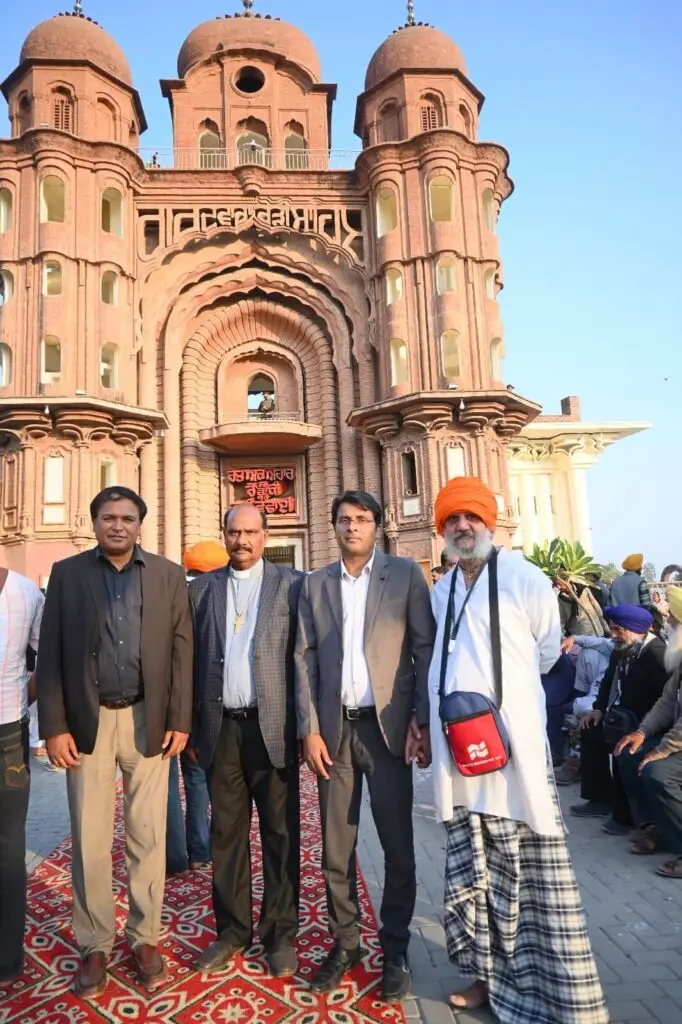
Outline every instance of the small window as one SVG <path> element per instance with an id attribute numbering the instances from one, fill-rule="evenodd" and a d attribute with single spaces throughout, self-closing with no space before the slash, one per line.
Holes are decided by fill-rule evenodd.
<path id="1" fill-rule="evenodd" d="M 48 525 L 57 525 L 65 522 L 64 485 L 64 457 L 56 452 L 47 456 L 44 461 L 43 476 L 43 524 Z"/>
<path id="2" fill-rule="evenodd" d="M 276 411 L 276 386 L 274 378 L 264 373 L 259 373 L 250 380 L 247 389 L 247 409 L 250 414 L 270 415 Z"/>
<path id="3" fill-rule="evenodd" d="M 113 234 L 120 237 L 123 233 L 122 226 L 122 195 L 118 189 L 109 187 L 103 192 L 101 204 L 101 227 L 104 232 Z"/>
<path id="4" fill-rule="evenodd" d="M 484 227 L 491 232 L 495 232 L 495 222 L 494 199 L 493 193 L 491 189 L 484 189 L 482 196 Z"/>
<path id="5" fill-rule="evenodd" d="M 408 362 L 408 353 L 406 343 L 400 339 L 392 339 L 390 343 L 391 385 L 393 387 L 399 386 L 407 384 L 409 379 Z"/>
<path id="6" fill-rule="evenodd" d="M 13 214 L 13 199 L 11 191 L 5 187 L 0 187 L 0 234 L 12 228 Z"/>
<path id="7" fill-rule="evenodd" d="M 32 103 L 30 98 L 26 93 L 20 98 L 17 110 L 18 118 L 18 129 L 17 134 L 21 135 L 26 131 L 32 127 Z"/>
<path id="8" fill-rule="evenodd" d="M 111 101 L 105 98 L 98 98 L 97 100 L 95 113 L 96 117 L 96 123 L 97 139 L 103 141 L 116 141 L 116 110 Z"/>
<path id="9" fill-rule="evenodd" d="M 118 277 L 117 273 L 111 270 L 107 270 L 103 272 L 101 280 L 101 300 L 108 305 L 117 305 L 118 301 Z"/>
<path id="10" fill-rule="evenodd" d="M 302 126 L 291 124 L 288 132 L 285 138 L 285 166 L 287 170 L 304 170 L 308 168 L 309 164 L 308 154 Z"/>
<path id="11" fill-rule="evenodd" d="M 53 94 L 52 105 L 52 127 L 59 130 L 72 134 L 75 130 L 74 101 L 70 93 L 65 88 L 57 88 Z"/>
<path id="12" fill-rule="evenodd" d="M 469 109 L 466 105 L 462 104 L 459 107 L 459 112 L 462 124 L 463 133 L 467 138 L 472 139 L 473 137 L 473 118 Z"/>
<path id="13" fill-rule="evenodd" d="M 118 387 L 118 350 L 115 344 L 107 343 L 101 347 L 100 354 L 100 379 L 102 387 L 114 389 Z"/>
<path id="14" fill-rule="evenodd" d="M 100 460 L 99 467 L 99 490 L 101 491 L 105 489 L 116 485 L 116 461 L 110 458 L 105 458 Z"/>
<path id="15" fill-rule="evenodd" d="M 160 226 L 158 221 L 147 221 L 144 225 L 144 232 L 145 254 L 150 255 L 160 246 Z"/>
<path id="16" fill-rule="evenodd" d="M 386 273 L 386 301 L 389 306 L 403 299 L 403 277 L 400 271 L 394 268 L 390 268 Z"/>
<path id="17" fill-rule="evenodd" d="M 225 167 L 225 155 L 222 149 L 219 129 L 217 124 L 208 118 L 201 125 L 202 132 L 199 138 L 199 152 L 200 168 L 205 169 L 213 169 Z"/>
<path id="18" fill-rule="evenodd" d="M 443 369 L 443 373 L 446 378 L 458 378 L 461 374 L 458 331 L 448 330 L 443 333 L 441 337 L 441 349 Z"/>
<path id="19" fill-rule="evenodd" d="M 398 222 L 397 199 L 394 189 L 389 187 L 382 187 L 378 193 L 376 203 L 377 237 L 380 238 L 394 230 L 397 226 Z"/>
<path id="20" fill-rule="evenodd" d="M 378 142 L 388 142 L 399 141 L 401 137 L 399 108 L 396 102 L 390 101 L 380 109 L 377 126 Z"/>
<path id="21" fill-rule="evenodd" d="M 47 261 L 44 267 L 43 282 L 43 294 L 46 296 L 56 296 L 62 294 L 63 282 L 62 265 L 57 261 Z"/>
<path id="22" fill-rule="evenodd" d="M 456 290 L 456 269 L 454 257 L 447 256 L 442 258 L 438 261 L 436 269 L 437 285 L 437 293 L 440 295 Z"/>
<path id="23" fill-rule="evenodd" d="M 0 387 L 5 387 L 11 384 L 12 378 L 12 352 L 8 345 L 4 343 L 0 343 Z"/>
<path id="24" fill-rule="evenodd" d="M 496 273 L 494 269 L 488 269 L 484 275 L 484 289 L 486 297 L 492 299 L 496 299 Z"/>
<path id="25" fill-rule="evenodd" d="M 43 179 L 41 185 L 41 212 L 40 219 L 42 223 L 53 222 L 63 223 L 65 219 L 65 185 L 63 180 L 55 175 L 50 175 Z"/>
<path id="26" fill-rule="evenodd" d="M 491 370 L 491 376 L 493 381 L 498 382 L 502 381 L 502 341 L 499 337 L 492 340 L 490 348 Z"/>
<path id="27" fill-rule="evenodd" d="M 0 270 L 0 308 L 14 296 L 14 278 L 12 274 L 9 270 Z"/>
<path id="28" fill-rule="evenodd" d="M 236 88 L 242 92 L 248 94 L 254 94 L 262 89 L 265 82 L 265 76 L 261 70 L 252 66 L 245 66 L 238 71 L 235 80 Z"/>
<path id="29" fill-rule="evenodd" d="M 443 127 L 444 122 L 442 102 L 438 96 L 425 96 L 420 103 L 420 126 L 422 133 Z"/>
<path id="30" fill-rule="evenodd" d="M 435 177 L 430 181 L 429 188 L 430 210 L 432 220 L 436 222 L 449 222 L 453 220 L 453 187 L 451 179 L 443 174 Z"/>
<path id="31" fill-rule="evenodd" d="M 401 454 L 403 489 L 404 496 L 413 496 L 419 493 L 417 478 L 416 458 L 414 452 L 409 451 Z"/>
<path id="32" fill-rule="evenodd" d="M 238 163 L 244 165 L 271 166 L 268 130 L 266 124 L 261 120 L 254 118 L 248 118 L 237 125 L 238 136 L 236 140 L 236 144 Z"/>
<path id="33" fill-rule="evenodd" d="M 58 382 L 61 376 L 61 344 L 58 338 L 52 336 L 48 336 L 43 340 L 42 354 L 41 383 L 48 384 Z"/>

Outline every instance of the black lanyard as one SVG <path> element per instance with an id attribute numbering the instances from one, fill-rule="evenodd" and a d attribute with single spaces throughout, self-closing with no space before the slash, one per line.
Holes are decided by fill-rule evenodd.
<path id="1" fill-rule="evenodd" d="M 445 681 L 450 643 L 456 642 L 467 604 L 476 585 L 487 565 L 489 573 L 489 595 L 492 663 L 497 709 L 501 708 L 503 693 L 498 583 L 497 578 L 497 565 L 498 551 L 494 547 L 488 559 L 479 570 L 467 592 L 453 625 L 453 612 L 458 566 L 454 569 L 449 593 L 444 632 L 440 674 L 439 697 L 443 698 L 445 694 Z"/>

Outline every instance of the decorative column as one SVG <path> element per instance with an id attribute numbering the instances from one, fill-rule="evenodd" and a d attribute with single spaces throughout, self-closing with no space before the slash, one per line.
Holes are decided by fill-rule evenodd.
<path id="1" fill-rule="evenodd" d="M 524 550 L 529 551 L 534 544 L 538 542 L 537 517 L 535 511 L 535 496 L 534 473 L 525 472 L 520 477 L 521 523 L 521 528 Z"/>
<path id="2" fill-rule="evenodd" d="M 163 443 L 164 479 L 163 484 L 164 506 L 164 525 L 163 554 L 174 561 L 181 562 L 182 556 L 182 534 L 180 517 L 181 497 L 181 468 L 179 420 L 180 400 L 179 368 L 166 368 L 164 372 L 164 408 L 170 424 L 165 431 Z"/>
<path id="3" fill-rule="evenodd" d="M 536 475 L 536 493 L 538 512 L 539 543 L 549 542 L 557 536 L 555 528 L 552 507 L 550 476 L 546 473 L 542 472 Z"/>
<path id="4" fill-rule="evenodd" d="M 592 532 L 589 515 L 589 502 L 587 489 L 586 470 L 587 466 L 583 460 L 577 461 L 572 455 L 569 478 L 570 497 L 573 514 L 574 536 L 576 540 L 580 542 L 588 554 L 593 554 L 593 548 Z"/>
<path id="5" fill-rule="evenodd" d="M 154 438 L 148 442 L 142 444 L 140 448 L 140 457 L 139 490 L 148 507 L 148 511 L 143 528 L 143 542 L 145 549 L 153 553 L 158 553 L 159 546 L 158 525 L 158 480 L 157 447 Z"/>

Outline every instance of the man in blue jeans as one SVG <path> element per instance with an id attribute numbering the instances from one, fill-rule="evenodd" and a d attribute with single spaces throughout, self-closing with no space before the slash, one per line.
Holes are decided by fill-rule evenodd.
<path id="1" fill-rule="evenodd" d="M 641 834 L 629 845 L 630 852 L 638 854 L 652 854 L 663 847 L 676 856 L 658 867 L 657 874 L 682 880 L 682 587 L 671 587 L 668 591 L 670 637 L 665 656 L 665 667 L 672 673 L 661 696 L 636 731 L 625 736 L 616 747 L 615 752 L 635 822 L 641 829 Z"/>

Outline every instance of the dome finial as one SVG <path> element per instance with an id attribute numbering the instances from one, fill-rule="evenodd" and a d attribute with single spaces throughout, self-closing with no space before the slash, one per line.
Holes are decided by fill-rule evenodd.
<path id="1" fill-rule="evenodd" d="M 83 9 L 82 0 L 74 0 L 74 8 L 73 13 L 77 15 L 83 15 Z"/>
<path id="2" fill-rule="evenodd" d="M 407 0 L 407 20 L 406 24 L 411 26 L 415 24 L 415 13 L 414 6 L 415 8 L 414 0 Z"/>
<path id="3" fill-rule="evenodd" d="M 245 10 L 244 16 L 248 17 L 252 16 L 251 11 L 252 6 L 253 8 L 253 0 L 242 0 L 243 5 Z"/>

